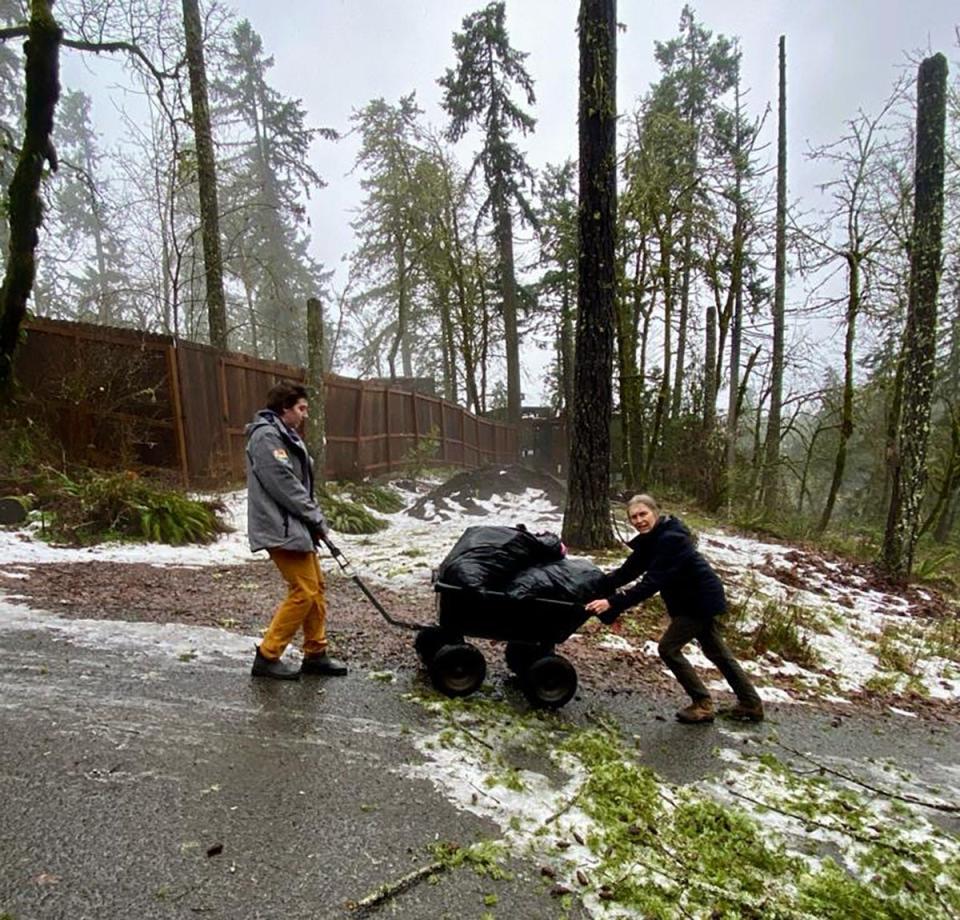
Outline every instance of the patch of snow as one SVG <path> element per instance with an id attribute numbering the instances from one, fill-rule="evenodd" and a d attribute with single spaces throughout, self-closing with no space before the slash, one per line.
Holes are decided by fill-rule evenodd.
<path id="1" fill-rule="evenodd" d="M 621 636 L 613 633 L 608 633 L 598 643 L 598 647 L 616 651 L 636 652 L 636 648 L 627 640 Z"/>
<path id="2" fill-rule="evenodd" d="M 769 573 L 798 571 L 795 548 L 719 531 L 705 531 L 700 538 L 700 550 L 721 571 L 731 599 L 744 603 L 746 626 L 756 626 L 766 603 L 792 605 L 802 612 L 799 629 L 821 662 L 814 668 L 804 668 L 770 655 L 743 663 L 762 689 L 767 680 L 790 679 L 795 699 L 832 691 L 833 701 L 863 689 L 870 679 L 882 673 L 873 646 L 888 624 L 900 625 L 910 612 L 908 601 L 870 588 L 831 561 L 820 561 L 816 570 L 810 569 L 803 588 L 789 587 Z M 479 523 L 512 527 L 523 522 L 531 531 L 562 531 L 562 512 L 541 489 L 529 488 L 519 493 L 505 492 L 484 500 L 444 500 L 443 510 L 428 502 L 426 521 L 401 512 L 380 516 L 388 522 L 388 529 L 374 535 L 332 535 L 354 568 L 375 588 L 378 584 L 417 590 L 428 588 L 433 572 L 466 528 Z M 249 552 L 246 537 L 246 491 L 241 490 L 216 496 L 226 507 L 225 520 L 234 530 L 206 546 L 171 547 L 157 544 L 115 543 L 86 548 L 51 546 L 40 538 L 35 524 L 23 530 L 0 529 L 0 574 L 9 581 L 28 579 L 30 565 L 98 561 L 186 566 L 235 565 L 267 556 Z M 960 700 L 960 670 L 953 661 L 920 655 L 914 678 L 934 700 Z M 657 659 L 656 643 L 647 641 L 640 649 L 612 633 L 601 639 L 603 647 Z M 700 670 L 711 667 L 694 642 L 686 650 L 692 664 Z M 828 572 L 843 574 L 843 586 L 830 586 Z M 320 559 L 325 568 L 337 570 L 324 548 Z M 815 628 L 803 624 L 812 617 Z M 417 492 L 403 492 L 414 500 Z"/>
<path id="3" fill-rule="evenodd" d="M 139 657 L 153 657 L 160 656 L 169 660 L 189 658 L 211 663 L 222 657 L 238 660 L 252 658 L 256 637 L 242 635 L 223 629 L 171 623 L 148 623 L 105 620 L 62 618 L 56 615 L 6 603 L 0 600 L 0 621 L 6 631 L 32 631 L 40 628 L 58 635 L 80 647 L 95 649 L 112 649 Z"/>

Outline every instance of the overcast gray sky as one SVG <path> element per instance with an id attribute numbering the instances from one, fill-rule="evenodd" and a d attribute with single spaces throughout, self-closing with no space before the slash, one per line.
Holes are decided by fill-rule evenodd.
<path id="1" fill-rule="evenodd" d="M 777 95 L 777 47 L 779 35 L 786 35 L 788 96 L 789 196 L 807 210 L 818 207 L 817 177 L 803 155 L 809 147 L 837 140 L 859 108 L 875 113 L 902 72 L 914 79 L 918 56 L 942 50 L 951 64 L 951 80 L 956 79 L 958 6 L 953 0 L 704 0 L 693 4 L 698 20 L 715 33 L 740 38 L 747 109 L 758 116 Z M 262 36 L 266 52 L 276 58 L 270 81 L 281 94 L 302 99 L 311 125 L 349 131 L 351 113 L 378 96 L 392 102 L 414 90 L 430 124 L 445 126 L 437 80 L 454 62 L 451 37 L 466 15 L 484 6 L 483 0 L 233 0 L 232 6 Z M 576 101 L 578 60 L 575 0 L 506 0 L 507 25 L 513 47 L 528 53 L 527 67 L 535 82 L 537 128 L 521 145 L 534 169 L 577 155 Z M 357 177 L 349 175 L 358 146 L 352 137 L 336 143 L 316 141 L 311 161 L 329 185 L 309 202 L 313 256 L 337 273 L 334 285 L 341 288 L 347 276 L 341 259 L 354 247 L 349 224 L 361 199 Z M 683 0 L 618 0 L 618 19 L 626 28 L 618 35 L 618 107 L 628 113 L 658 75 L 653 44 L 676 36 Z M 69 84 L 87 89 L 94 78 L 73 56 L 65 55 L 64 78 Z M 94 116 L 105 132 L 115 117 L 100 82 L 94 94 Z M 471 157 L 474 143 L 468 136 L 456 148 L 464 163 Z M 523 383 L 525 391 L 536 391 L 538 370 Z M 767 140 L 775 139 L 775 116 L 767 124 Z M 788 302 L 802 299 L 802 291 L 788 291 Z"/>
<path id="2" fill-rule="evenodd" d="M 747 103 L 757 115 L 776 97 L 778 37 L 787 36 L 789 173 L 791 198 L 813 194 L 802 154 L 808 145 L 836 140 L 858 108 L 877 109 L 913 52 L 943 51 L 952 63 L 957 56 L 955 29 L 960 20 L 960 9 L 953 0 L 707 0 L 693 5 L 698 17 L 711 31 L 742 39 L 744 84 L 751 91 Z M 392 102 L 413 89 L 430 122 L 444 125 L 437 80 L 454 62 L 451 37 L 467 14 L 484 6 L 476 0 L 234 0 L 233 7 L 251 22 L 276 60 L 272 81 L 282 93 L 302 98 L 313 123 L 347 131 L 351 112 L 379 95 Z M 507 22 L 512 46 L 528 53 L 527 66 L 535 81 L 537 128 L 523 145 L 534 168 L 577 155 L 577 0 L 506 0 Z M 675 36 L 683 3 L 679 0 L 619 0 L 617 17 L 627 29 L 618 36 L 618 106 L 627 112 L 658 76 L 653 54 L 654 42 Z M 349 213 L 360 201 L 355 178 L 347 177 L 357 148 L 351 139 L 336 144 L 317 142 L 313 162 L 330 185 L 316 196 L 311 208 L 315 255 L 332 268 L 350 248 Z M 456 149 L 466 161 L 472 152 L 467 138 Z"/>

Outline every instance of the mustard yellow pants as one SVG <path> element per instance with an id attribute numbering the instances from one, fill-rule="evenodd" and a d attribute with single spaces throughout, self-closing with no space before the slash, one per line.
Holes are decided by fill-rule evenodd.
<path id="1" fill-rule="evenodd" d="M 325 596 L 325 581 L 315 553 L 270 549 L 269 554 L 288 586 L 288 595 L 277 609 L 260 644 L 260 653 L 270 660 L 278 660 L 301 626 L 303 631 L 303 651 L 305 655 L 316 655 L 326 651 L 327 643 L 325 632 L 326 609 Z"/>

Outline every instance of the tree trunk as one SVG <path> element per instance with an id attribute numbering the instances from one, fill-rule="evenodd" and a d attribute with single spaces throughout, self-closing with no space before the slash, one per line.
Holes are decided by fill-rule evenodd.
<path id="1" fill-rule="evenodd" d="M 775 514 L 779 507 L 781 498 L 780 453 L 784 351 L 786 256 L 786 155 L 786 78 L 785 35 L 779 38 L 779 99 L 775 274 L 775 287 L 773 317 L 773 339 L 770 404 L 768 413 L 763 476 L 764 506 L 767 514 Z"/>
<path id="2" fill-rule="evenodd" d="M 742 184 L 743 177 L 739 82 L 739 75 L 736 85 L 735 105 L 736 132 L 735 218 L 734 222 L 731 281 L 733 301 L 733 311 L 730 333 L 730 363 L 729 386 L 726 426 L 726 463 L 728 500 L 732 499 L 733 476 L 735 470 L 739 407 L 739 386 L 742 334 L 743 298 L 744 217 L 743 213 Z"/>
<path id="3" fill-rule="evenodd" d="M 637 364 L 638 338 L 636 301 L 642 297 L 642 254 L 638 249 L 631 298 L 625 296 L 618 298 L 617 317 L 618 321 L 617 336 L 620 389 L 620 408 L 622 443 L 622 474 L 626 490 L 632 492 L 640 488 L 643 459 L 642 454 L 642 377 Z"/>
<path id="4" fill-rule="evenodd" d="M 949 513 L 953 498 L 960 483 L 960 426 L 955 415 L 951 412 L 951 451 L 934 505 L 919 531 L 921 536 L 934 527 L 934 541 L 941 544 L 945 542 L 949 529 L 947 525 L 950 517 Z"/>
<path id="5" fill-rule="evenodd" d="M 219 214 L 215 159 L 212 136 L 203 48 L 202 28 L 198 0 L 182 0 L 187 61 L 189 74 L 193 125 L 197 151 L 198 182 L 205 274 L 205 288 L 210 342 L 215 347 L 223 350 L 227 349 L 227 327 L 219 221 Z"/>
<path id="6" fill-rule="evenodd" d="M 685 376 L 687 329 L 689 323 L 689 307 L 691 263 L 693 257 L 692 196 L 687 205 L 688 211 L 684 218 L 683 235 L 683 261 L 682 266 L 679 310 L 677 328 L 677 346 L 674 373 L 674 382 L 669 418 L 674 421 L 680 418 Z"/>
<path id="7" fill-rule="evenodd" d="M 409 286 L 407 281 L 408 269 L 406 257 L 405 239 L 401 237 L 395 241 L 394 262 L 397 278 L 397 322 L 395 335 L 388 355 L 389 375 L 392 383 L 396 378 L 396 357 L 402 343 L 406 340 L 407 334 L 409 307 Z M 410 376 L 405 363 L 403 369 L 405 375 Z"/>
<path id="8" fill-rule="evenodd" d="M 453 277 L 456 291 L 458 324 L 451 320 L 453 328 L 459 327 L 461 345 L 460 352 L 463 359 L 463 374 L 466 404 L 475 413 L 480 414 L 480 402 L 477 385 L 477 366 L 475 332 L 477 326 L 475 312 L 476 306 L 469 300 L 465 275 L 467 268 L 464 258 L 463 248 L 459 235 L 459 230 L 454 214 L 452 222 L 454 245 L 448 256 L 451 273 Z"/>
<path id="9" fill-rule="evenodd" d="M 706 309 L 705 330 L 704 389 L 703 427 L 705 439 L 712 435 L 716 421 L 716 405 L 717 395 L 716 391 L 717 333 L 717 310 L 713 305 Z"/>
<path id="10" fill-rule="evenodd" d="M 459 397 L 459 389 L 454 324 L 450 306 L 450 290 L 445 282 L 438 291 L 437 302 L 437 310 L 441 324 L 441 341 L 442 361 L 444 380 L 444 396 L 448 401 L 456 403 Z"/>
<path id="11" fill-rule="evenodd" d="M 957 500 L 960 493 L 960 470 L 953 480 L 952 490 L 936 523 L 933 536 L 934 541 L 940 545 L 947 543 L 952 529 L 957 511 Z"/>
<path id="12" fill-rule="evenodd" d="M 0 291 L 0 392 L 5 392 L 12 380 L 12 363 L 35 278 L 36 267 L 35 254 L 42 217 L 42 204 L 39 191 L 45 162 L 49 161 L 51 170 L 56 171 L 57 161 L 51 139 L 55 111 L 60 92 L 59 77 L 59 54 L 62 32 L 52 13 L 52 0 L 31 0 L 25 55 L 26 93 L 24 138 L 8 193 L 10 238 L 3 281 Z"/>
<path id="13" fill-rule="evenodd" d="M 798 517 L 803 514 L 803 506 L 805 498 L 809 493 L 807 486 L 808 478 L 817 439 L 825 430 L 822 426 L 818 426 L 812 434 L 805 456 L 799 488 L 799 492 L 796 510 Z"/>
<path id="14" fill-rule="evenodd" d="M 926 457 L 936 356 L 937 296 L 940 276 L 943 218 L 945 154 L 944 143 L 946 100 L 947 61 L 941 53 L 922 61 L 918 72 L 914 217 L 910 251 L 910 280 L 908 309 L 903 351 L 904 399 L 898 434 L 898 452 L 891 503 L 881 556 L 881 563 L 887 574 L 904 581 L 911 573 L 926 479 Z"/>
<path id="15" fill-rule="evenodd" d="M 569 289 L 565 276 L 561 310 L 560 349 L 561 387 L 564 414 L 569 418 L 573 410 L 575 389 L 574 384 L 575 350 L 575 314 Z"/>
<path id="16" fill-rule="evenodd" d="M 89 134 L 83 133 L 82 146 L 86 176 L 85 181 L 89 195 L 89 205 L 91 214 L 95 257 L 97 265 L 97 315 L 99 325 L 109 325 L 114 319 L 112 305 L 114 299 L 106 284 L 107 263 L 104 242 L 104 220 L 96 187 L 94 183 L 94 163 Z"/>
<path id="17" fill-rule="evenodd" d="M 316 484 L 321 487 L 325 482 L 326 459 L 325 452 L 325 421 L 326 393 L 325 384 L 323 310 L 321 302 L 313 297 L 307 300 L 307 370 L 306 382 L 310 405 L 310 418 L 306 434 L 307 449 L 314 462 L 314 475 Z"/>
<path id="18" fill-rule="evenodd" d="M 517 289 L 515 274 L 511 214 L 503 196 L 498 196 L 500 200 L 495 208 L 501 276 L 502 310 L 504 329 L 504 341 L 507 377 L 507 420 L 514 424 L 520 424 L 522 399 L 520 376 L 518 318 Z"/>
<path id="19" fill-rule="evenodd" d="M 673 307 L 672 260 L 673 235 L 669 220 L 664 232 L 658 234 L 660 242 L 660 270 L 663 298 L 663 362 L 662 375 L 654 413 L 654 418 L 643 477 L 649 481 L 652 472 L 656 451 L 661 439 L 670 398 L 670 383 L 672 352 L 671 336 Z"/>
<path id="20" fill-rule="evenodd" d="M 475 234 L 473 245 L 474 259 L 474 271 L 479 299 L 479 337 L 477 363 L 480 373 L 480 385 L 478 394 L 479 404 L 478 414 L 486 413 L 487 403 L 487 389 L 489 346 L 489 325 L 490 319 L 483 268 L 481 262 L 479 244 Z"/>
<path id="21" fill-rule="evenodd" d="M 848 301 L 847 305 L 844 359 L 844 380 L 838 449 L 835 459 L 833 475 L 829 492 L 817 529 L 817 534 L 823 534 L 829 525 L 844 474 L 848 442 L 853 433 L 854 357 L 854 347 L 857 319 L 860 307 L 860 256 L 856 253 L 850 251 L 847 255 L 848 267 Z"/>
<path id="22" fill-rule="evenodd" d="M 616 0 L 581 0 L 579 16 L 579 197 L 578 218 L 580 238 L 574 412 L 570 432 L 568 499 L 564 517 L 563 537 L 569 546 L 596 548 L 615 545 L 609 513 L 610 425 L 612 409 L 612 375 L 616 275 L 615 271 L 616 183 Z"/>

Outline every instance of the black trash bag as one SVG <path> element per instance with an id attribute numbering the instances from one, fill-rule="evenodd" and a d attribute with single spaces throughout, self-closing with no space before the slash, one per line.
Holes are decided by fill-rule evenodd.
<path id="1" fill-rule="evenodd" d="M 504 590 L 507 595 L 515 599 L 543 598 L 583 603 L 606 595 L 608 582 L 606 574 L 589 560 L 564 558 L 558 561 L 526 569 L 517 574 Z"/>
<path id="2" fill-rule="evenodd" d="M 523 525 L 515 527 L 481 525 L 467 528 L 437 569 L 437 580 L 446 584 L 476 589 L 501 590 L 520 571 L 532 565 L 538 565 L 561 559 L 566 551 L 558 536 L 549 532 L 530 534 Z"/>

